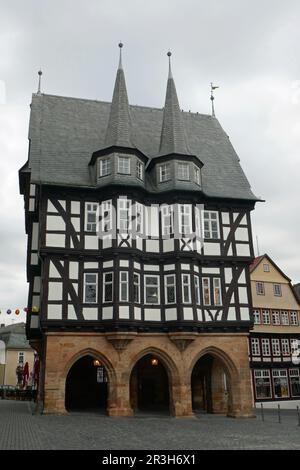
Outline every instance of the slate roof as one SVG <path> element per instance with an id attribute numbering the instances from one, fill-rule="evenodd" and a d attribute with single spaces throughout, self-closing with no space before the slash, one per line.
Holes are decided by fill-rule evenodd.
<path id="1" fill-rule="evenodd" d="M 29 164 L 32 182 L 57 185 L 87 187 L 94 187 L 89 171 L 89 163 L 92 153 L 105 147 L 105 136 L 111 108 L 111 104 L 107 102 L 89 100 L 42 94 L 34 94 L 32 98 L 29 132 L 30 145 Z M 185 129 L 190 152 L 198 157 L 203 163 L 202 173 L 204 194 L 210 197 L 258 200 L 252 192 L 246 177 L 240 165 L 238 157 L 226 134 L 216 118 L 208 115 L 181 112 L 182 119 Z M 130 112 L 132 127 L 132 137 L 138 149 L 151 159 L 159 154 L 163 115 L 163 109 L 138 106 L 130 106 Z"/>
<path id="2" fill-rule="evenodd" d="M 20 350 L 27 349 L 31 349 L 30 345 L 26 338 L 25 323 L 17 323 L 19 324 L 14 324 L 4 327 L 0 328 L 0 340 L 4 341 L 6 345 L 6 349 L 16 349 Z"/>

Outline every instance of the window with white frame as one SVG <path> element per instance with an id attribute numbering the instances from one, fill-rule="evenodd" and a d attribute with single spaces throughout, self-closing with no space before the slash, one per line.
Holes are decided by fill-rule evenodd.
<path id="1" fill-rule="evenodd" d="M 293 326 L 298 326 L 299 322 L 298 321 L 298 313 L 296 312 L 290 312 L 290 324 Z"/>
<path id="2" fill-rule="evenodd" d="M 136 233 L 140 235 L 143 233 L 144 225 L 144 207 L 143 205 L 139 203 L 135 203 L 135 227 Z"/>
<path id="3" fill-rule="evenodd" d="M 118 201 L 118 227 L 121 232 L 128 232 L 130 228 L 131 224 L 130 225 L 131 219 L 131 200 L 129 200 L 125 198 L 119 198 Z"/>
<path id="4" fill-rule="evenodd" d="M 265 295 L 264 283 L 259 281 L 257 282 L 256 283 L 256 291 L 257 295 Z"/>
<path id="5" fill-rule="evenodd" d="M 275 398 L 285 398 L 289 397 L 289 392 L 288 381 L 287 372 L 288 371 L 279 369 L 280 370 L 274 370 L 272 371 L 274 390 L 274 394 Z"/>
<path id="6" fill-rule="evenodd" d="M 262 310 L 262 314 L 263 324 L 265 325 L 269 325 L 270 323 L 270 314 L 269 310 Z"/>
<path id="7" fill-rule="evenodd" d="M 280 340 L 278 339 L 273 339 L 271 340 L 272 344 L 272 352 L 273 356 L 279 356 L 281 355 L 280 344 Z"/>
<path id="8" fill-rule="evenodd" d="M 105 303 L 114 301 L 113 300 L 113 273 L 111 272 L 105 272 L 103 275 L 103 283 L 104 287 L 103 292 L 103 302 Z"/>
<path id="9" fill-rule="evenodd" d="M 199 305 L 201 304 L 200 284 L 200 281 L 198 276 L 196 275 L 194 276 L 195 294 L 196 304 Z"/>
<path id="10" fill-rule="evenodd" d="M 192 205 L 186 204 L 179 204 L 179 228 L 180 234 L 185 235 L 190 235 L 192 232 Z"/>
<path id="11" fill-rule="evenodd" d="M 145 303 L 148 304 L 158 304 L 160 303 L 159 280 L 159 276 L 149 275 L 145 275 L 144 277 L 145 299 Z"/>
<path id="12" fill-rule="evenodd" d="M 189 168 L 189 164 L 187 163 L 179 163 L 177 164 L 178 172 L 178 179 L 181 180 L 188 180 L 190 179 Z"/>
<path id="13" fill-rule="evenodd" d="M 92 232 L 96 232 L 97 228 L 97 224 L 98 204 L 96 203 L 86 203 L 85 208 L 86 208 L 85 219 L 85 231 Z"/>
<path id="14" fill-rule="evenodd" d="M 136 168 L 136 174 L 138 179 L 142 180 L 144 179 L 144 175 L 143 168 L 144 167 L 143 163 L 138 160 L 137 159 Z"/>
<path id="15" fill-rule="evenodd" d="M 24 364 L 24 360 L 25 354 L 24 352 L 18 352 L 18 363 L 19 365 L 23 365 Z"/>
<path id="16" fill-rule="evenodd" d="M 110 158 L 105 159 L 99 160 L 99 176 L 101 177 L 109 175 L 111 172 L 111 162 Z"/>
<path id="17" fill-rule="evenodd" d="M 118 158 L 118 173 L 123 174 L 130 174 L 130 157 L 120 156 Z"/>
<path id="18" fill-rule="evenodd" d="M 218 306 L 222 305 L 221 288 L 221 279 L 219 278 L 213 278 L 213 285 L 214 301 L 214 305 Z"/>
<path id="19" fill-rule="evenodd" d="M 292 354 L 297 353 L 300 349 L 300 340 L 296 339 L 291 339 L 291 352 Z"/>
<path id="20" fill-rule="evenodd" d="M 291 387 L 291 395 L 294 397 L 299 397 L 300 395 L 300 371 L 299 367 L 298 369 L 294 368 L 296 369 L 290 369 L 289 371 Z"/>
<path id="21" fill-rule="evenodd" d="M 270 398 L 271 398 L 271 390 L 270 371 L 268 370 L 254 370 L 255 387 L 255 391 L 256 397 L 257 399 Z"/>
<path id="22" fill-rule="evenodd" d="M 211 305 L 210 290 L 210 278 L 209 278 L 205 277 L 207 278 L 202 278 L 202 283 L 203 297 L 203 301 L 204 305 Z"/>
<path id="23" fill-rule="evenodd" d="M 183 303 L 191 303 L 191 294 L 190 275 L 188 274 L 182 274 L 182 297 Z"/>
<path id="24" fill-rule="evenodd" d="M 164 163 L 166 164 L 161 164 L 159 167 L 159 180 L 160 182 L 164 182 L 170 180 L 171 175 L 170 172 L 170 164 L 168 163 Z"/>
<path id="25" fill-rule="evenodd" d="M 280 325 L 280 312 L 278 311 L 272 311 L 272 324 L 275 325 Z"/>
<path id="26" fill-rule="evenodd" d="M 219 212 L 213 211 L 203 211 L 204 229 L 204 238 L 209 239 L 216 239 L 220 238 L 219 232 L 218 213 Z"/>
<path id="27" fill-rule="evenodd" d="M 174 230 L 174 215 L 173 206 L 171 205 L 162 205 L 161 207 L 162 227 L 162 235 L 168 235 L 173 234 Z"/>
<path id="28" fill-rule="evenodd" d="M 287 339 L 281 339 L 281 345 L 282 355 L 285 356 L 289 356 L 290 354 L 290 347 L 289 340 Z"/>
<path id="29" fill-rule="evenodd" d="M 120 275 L 119 282 L 120 280 L 119 291 L 119 297 L 121 302 L 128 302 L 128 271 L 120 271 Z"/>
<path id="30" fill-rule="evenodd" d="M 101 224 L 102 232 L 107 233 L 105 232 L 110 232 L 112 229 L 112 202 L 113 201 L 109 200 L 107 201 L 103 201 L 101 204 Z"/>
<path id="31" fill-rule="evenodd" d="M 274 296 L 282 296 L 281 284 L 273 284 L 273 288 Z"/>
<path id="32" fill-rule="evenodd" d="M 134 273 L 133 278 L 134 296 L 134 302 L 136 303 L 140 303 L 140 274 L 136 273 Z"/>
<path id="33" fill-rule="evenodd" d="M 97 303 L 97 277 L 98 277 L 96 273 L 85 273 L 84 276 L 84 303 Z"/>
<path id="34" fill-rule="evenodd" d="M 199 168 L 195 166 L 194 168 L 195 170 L 195 179 L 196 185 L 197 183 L 200 187 L 201 183 L 201 177 L 200 170 Z"/>
<path id="35" fill-rule="evenodd" d="M 270 356 L 271 352 L 270 349 L 270 340 L 268 339 L 263 338 L 261 341 L 262 349 L 262 355 L 265 356 Z"/>
<path id="36" fill-rule="evenodd" d="M 281 324 L 284 325 L 289 325 L 289 312 L 286 311 L 282 311 L 281 314 Z"/>
<path id="37" fill-rule="evenodd" d="M 270 272 L 270 269 L 269 264 L 263 264 L 263 271 L 266 272 Z"/>
<path id="38" fill-rule="evenodd" d="M 252 356 L 260 356 L 260 346 L 259 339 L 257 338 L 251 338 L 251 348 Z"/>
<path id="39" fill-rule="evenodd" d="M 254 324 L 261 324 L 260 311 L 261 310 L 253 310 L 253 314 Z"/>
<path id="40" fill-rule="evenodd" d="M 175 274 L 170 274 L 172 275 L 165 275 L 165 300 L 166 304 L 171 304 L 176 303 L 176 278 Z"/>

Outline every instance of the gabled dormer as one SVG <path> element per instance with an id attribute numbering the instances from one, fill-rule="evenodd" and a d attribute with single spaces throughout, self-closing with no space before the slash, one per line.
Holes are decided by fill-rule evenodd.
<path id="1" fill-rule="evenodd" d="M 123 44 L 119 43 L 120 56 L 108 122 L 103 147 L 93 153 L 90 163 L 91 173 L 92 180 L 97 187 L 102 187 L 111 184 L 145 186 L 145 166 L 149 158 L 141 152 L 135 145 L 132 130 L 132 125 L 124 72 L 122 64 L 122 50 Z"/>
<path id="2" fill-rule="evenodd" d="M 202 190 L 202 184 L 201 169 L 203 164 L 197 156 L 191 153 L 189 149 L 186 133 L 177 95 L 175 84 L 172 73 L 170 60 L 171 52 L 168 52 L 169 62 L 169 70 L 164 110 L 159 151 L 157 156 L 152 159 L 147 168 L 156 187 L 160 191 L 165 191 L 175 189 L 198 190 Z"/>

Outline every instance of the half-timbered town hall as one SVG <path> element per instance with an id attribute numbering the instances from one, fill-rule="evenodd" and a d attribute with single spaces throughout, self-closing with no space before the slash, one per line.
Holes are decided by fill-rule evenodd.
<path id="1" fill-rule="evenodd" d="M 27 268 L 29 287 L 27 333 L 30 343 L 39 353 L 41 360 L 39 399 L 45 413 L 65 413 L 74 410 L 101 409 L 111 416 L 130 416 L 140 412 L 160 411 L 178 417 L 187 417 L 200 410 L 238 417 L 252 415 L 251 383 L 248 356 L 248 336 L 251 323 L 251 298 L 249 270 L 253 255 L 250 215 L 257 199 L 252 192 L 228 137 L 214 116 L 181 111 L 170 64 L 163 109 L 129 105 L 121 56 L 120 43 L 120 59 L 111 103 L 43 94 L 40 90 L 32 98 L 29 132 L 29 155 L 27 163 L 20 169 L 20 191 L 24 196 L 28 253 Z"/>

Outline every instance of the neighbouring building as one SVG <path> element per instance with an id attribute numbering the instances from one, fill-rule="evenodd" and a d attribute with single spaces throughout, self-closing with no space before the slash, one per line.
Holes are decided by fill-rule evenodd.
<path id="1" fill-rule="evenodd" d="M 300 283 L 298 283 L 293 286 L 294 290 L 294 291 L 299 302 L 300 304 Z"/>
<path id="2" fill-rule="evenodd" d="M 251 267 L 251 283 L 253 307 L 254 327 L 249 338 L 250 363 L 252 374 L 254 398 L 256 402 L 292 400 L 300 400 L 300 305 L 289 279 L 267 254 L 256 258 Z"/>
<path id="3" fill-rule="evenodd" d="M 17 386 L 17 377 L 16 370 L 18 366 L 23 367 L 28 361 L 29 371 L 32 372 L 34 359 L 34 351 L 26 338 L 25 323 L 17 323 L 6 326 L 1 324 L 0 331 L 0 385 L 4 385 Z"/>
<path id="4" fill-rule="evenodd" d="M 122 62 L 120 44 L 120 59 L 111 103 L 43 94 L 39 92 L 32 97 L 29 133 L 29 159 L 20 171 L 20 191 L 24 195 L 28 252 L 27 267 L 29 290 L 27 333 L 30 343 L 40 353 L 41 375 L 39 397 L 45 413 L 62 413 L 74 409 L 103 407 L 109 416 L 129 416 L 140 410 L 164 410 L 177 417 L 191 416 L 196 409 L 239 417 L 252 415 L 251 381 L 248 354 L 248 338 L 252 312 L 249 267 L 254 258 L 250 216 L 257 200 L 253 194 L 228 137 L 214 116 L 180 111 L 170 63 L 164 109 L 129 105 Z"/>

